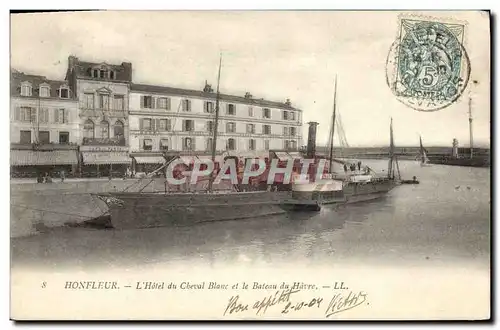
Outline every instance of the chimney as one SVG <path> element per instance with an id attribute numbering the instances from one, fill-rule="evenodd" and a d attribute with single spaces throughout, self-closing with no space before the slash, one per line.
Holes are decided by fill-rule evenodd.
<path id="1" fill-rule="evenodd" d="M 76 64 L 78 62 L 78 58 L 72 55 L 71 54 L 68 58 L 68 67 L 71 71 L 71 67 L 72 69 Z"/>
<path id="2" fill-rule="evenodd" d="M 122 62 L 121 66 L 124 68 L 126 80 L 130 82 L 132 82 L 132 63 L 128 62 Z"/>
<path id="3" fill-rule="evenodd" d="M 244 97 L 246 98 L 244 99 L 251 99 L 252 98 L 252 94 L 248 92 L 246 92 Z"/>
<path id="4" fill-rule="evenodd" d="M 285 105 L 286 104 L 287 106 L 291 106 L 291 102 L 290 99 L 286 99 Z"/>
<path id="5" fill-rule="evenodd" d="M 307 158 L 311 159 L 315 158 L 316 146 L 316 135 L 318 122 L 308 122 L 309 128 L 308 132 L 307 153 Z"/>

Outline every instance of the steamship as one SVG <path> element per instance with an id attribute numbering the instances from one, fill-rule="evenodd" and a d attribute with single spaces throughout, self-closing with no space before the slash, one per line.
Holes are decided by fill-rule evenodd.
<path id="1" fill-rule="evenodd" d="M 333 147 L 335 132 L 335 124 L 338 123 L 337 118 L 337 79 L 335 79 L 335 87 L 332 118 L 329 139 L 329 147 L 330 151 L 328 159 L 329 163 L 328 169 L 322 177 L 328 181 L 312 182 L 308 184 L 292 184 L 292 198 L 299 201 L 311 201 L 319 205 L 324 204 L 334 204 L 339 203 L 343 204 L 360 202 L 372 200 L 385 196 L 388 192 L 401 183 L 401 177 L 397 160 L 395 157 L 392 118 L 390 124 L 390 144 L 388 168 L 387 176 L 382 176 L 376 173 L 367 166 L 362 170 L 359 164 L 356 171 L 356 164 L 349 164 L 348 162 L 334 159 L 333 152 Z M 315 159 L 312 172 L 319 162 L 316 153 L 316 147 L 315 143 L 316 139 L 317 122 L 309 122 L 308 142 L 305 157 L 311 159 Z M 333 163 L 339 163 L 344 165 L 344 173 L 335 172 L 333 168 Z M 314 181 L 316 176 L 310 181 Z"/>

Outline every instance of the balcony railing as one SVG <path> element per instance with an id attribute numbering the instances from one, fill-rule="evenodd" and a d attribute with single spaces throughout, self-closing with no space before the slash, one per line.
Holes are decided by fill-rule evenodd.
<path id="1" fill-rule="evenodd" d="M 83 142 L 82 145 L 104 145 L 125 146 L 126 142 L 125 138 L 83 138 Z"/>

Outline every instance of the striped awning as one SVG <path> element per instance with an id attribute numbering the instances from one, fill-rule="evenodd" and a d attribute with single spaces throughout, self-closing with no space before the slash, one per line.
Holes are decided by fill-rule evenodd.
<path id="1" fill-rule="evenodd" d="M 21 166 L 44 165 L 74 165 L 78 164 L 77 150 L 52 150 L 48 151 L 32 150 L 11 150 L 11 154 L 10 161 L 11 166 Z"/>
<path id="2" fill-rule="evenodd" d="M 134 158 L 138 164 L 161 164 L 165 163 L 165 158 L 164 158 L 160 156 L 137 156 L 139 157 L 134 157 Z"/>
<path id="3" fill-rule="evenodd" d="M 129 157 L 128 152 L 123 151 L 121 152 L 118 151 L 114 152 L 82 152 L 84 166 L 86 164 L 90 165 L 99 164 L 128 164 L 131 162 L 131 158 Z"/>

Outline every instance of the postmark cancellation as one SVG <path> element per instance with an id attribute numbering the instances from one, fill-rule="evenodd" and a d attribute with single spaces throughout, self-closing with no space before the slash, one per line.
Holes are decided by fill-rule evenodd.
<path id="1" fill-rule="evenodd" d="M 436 111 L 448 107 L 459 99 L 466 88 L 470 74 L 470 62 L 464 44 L 466 28 L 466 23 L 454 23 L 439 21 L 427 18 L 411 17 L 400 17 L 398 36 L 391 48 L 387 59 L 386 72 L 388 85 L 398 100 L 409 107 L 419 111 Z"/>

